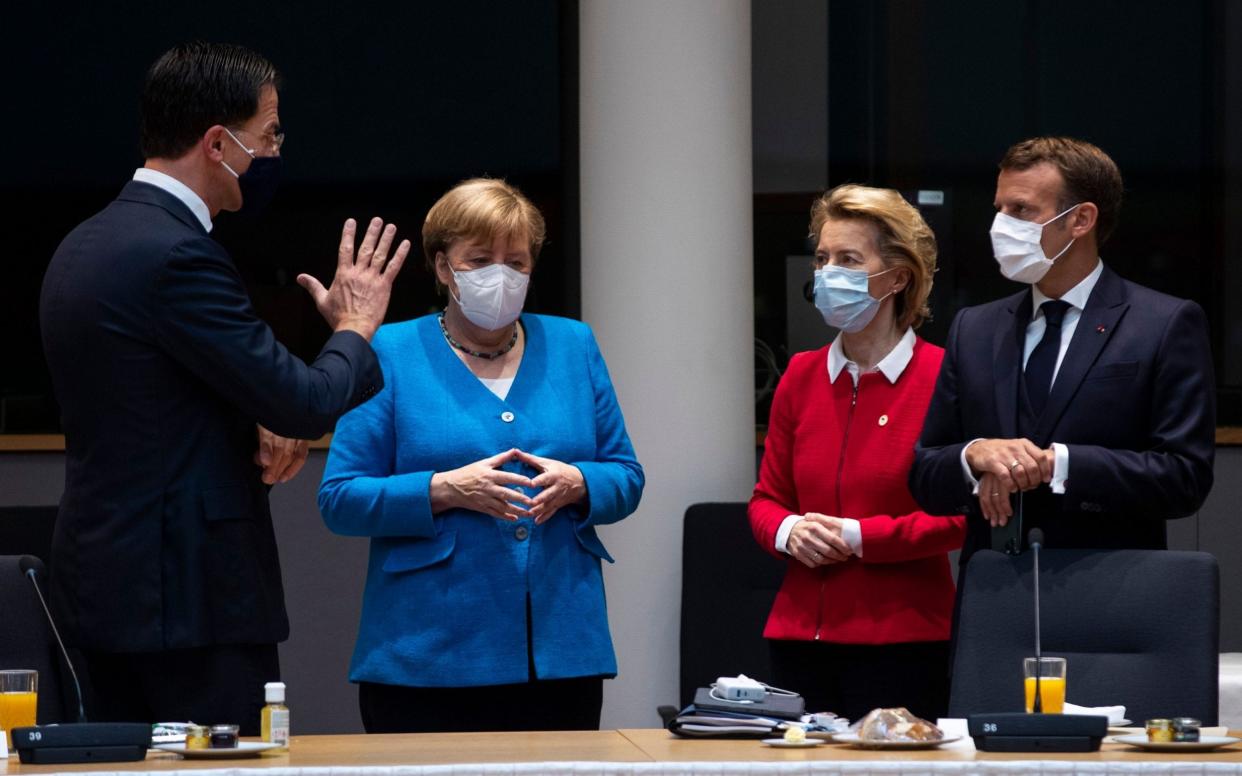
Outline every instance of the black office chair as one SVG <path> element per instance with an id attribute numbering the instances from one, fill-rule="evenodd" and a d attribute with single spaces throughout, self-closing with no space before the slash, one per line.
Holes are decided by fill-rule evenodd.
<path id="1" fill-rule="evenodd" d="M 36 593 L 30 581 L 19 569 L 19 556 L 1 555 L 0 560 L 0 610 L 3 614 L 4 625 L 0 629 L 0 669 L 34 669 L 38 671 L 38 693 L 37 722 L 43 724 L 71 721 L 77 716 L 67 716 L 67 710 L 76 706 L 64 696 L 68 687 L 62 680 L 62 660 Z M 46 596 L 46 578 L 39 580 Z"/>
<path id="2" fill-rule="evenodd" d="M 34 555 L 48 562 L 58 507 L 53 506 L 10 506 L 0 507 L 0 555 Z"/>
<path id="3" fill-rule="evenodd" d="M 1216 559 L 1208 553 L 1134 550 L 1099 551 L 1048 550 L 1041 553 L 1042 654 L 1067 658 L 1067 701 L 1083 706 L 1126 705 L 1126 717 L 1140 724 L 1147 718 L 1192 716 L 1211 726 L 1218 723 L 1219 573 Z M 949 716 L 1023 710 L 1022 658 L 1034 655 L 1032 552 L 1015 557 L 988 550 L 975 553 L 966 570 L 954 661 Z"/>
<path id="4" fill-rule="evenodd" d="M 713 683 L 719 676 L 744 674 L 760 680 L 771 680 L 768 646 L 761 635 L 786 566 L 757 546 L 748 523 L 746 503 L 704 503 L 692 505 L 685 513 L 683 541 L 680 653 L 680 700 L 683 708 L 693 700 L 695 689 Z"/>

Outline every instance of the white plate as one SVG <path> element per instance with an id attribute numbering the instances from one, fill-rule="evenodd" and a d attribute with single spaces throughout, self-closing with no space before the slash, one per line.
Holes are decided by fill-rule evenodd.
<path id="1" fill-rule="evenodd" d="M 224 759 L 254 757 L 265 751 L 271 750 L 279 747 L 279 744 L 264 742 L 249 742 L 241 741 L 236 748 L 221 748 L 187 749 L 184 743 L 180 744 L 154 744 L 152 748 L 178 754 L 188 759 Z"/>
<path id="2" fill-rule="evenodd" d="M 783 738 L 768 738 L 761 741 L 766 745 L 778 748 L 811 748 L 819 746 L 827 742 L 821 739 L 815 739 L 809 738 L 800 742 L 794 742 L 788 741 Z"/>
<path id="3" fill-rule="evenodd" d="M 856 732 L 847 732 L 834 735 L 835 741 L 859 748 L 879 750 L 908 750 L 929 749 L 960 740 L 961 736 L 947 736 L 941 739 L 933 741 L 889 741 L 860 739 Z"/>
<path id="4" fill-rule="evenodd" d="M 1137 747 L 1151 751 L 1166 752 L 1202 752 L 1237 743 L 1242 739 L 1228 736 L 1202 736 L 1199 742 L 1150 742 L 1145 734 L 1128 735 L 1116 736 L 1112 739 L 1119 743 Z"/>

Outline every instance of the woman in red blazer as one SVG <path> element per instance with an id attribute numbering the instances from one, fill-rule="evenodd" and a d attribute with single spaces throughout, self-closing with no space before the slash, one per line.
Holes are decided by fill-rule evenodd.
<path id="1" fill-rule="evenodd" d="M 920 511 L 907 486 L 907 476 L 944 352 L 913 333 L 926 318 L 937 252 L 935 237 L 916 209 L 894 191 L 845 184 L 818 198 L 811 210 L 811 234 L 816 239 L 815 302 L 828 324 L 841 331 L 829 347 L 794 355 L 774 396 L 760 475 L 748 508 L 754 536 L 763 549 L 787 560 L 787 571 L 763 633 L 770 641 L 774 684 L 800 692 L 814 711 L 830 710 L 854 720 L 879 706 L 905 706 L 926 719 L 944 715 L 947 707 L 949 639 L 954 593 L 947 553 L 962 546 L 965 518 L 932 516 Z"/>

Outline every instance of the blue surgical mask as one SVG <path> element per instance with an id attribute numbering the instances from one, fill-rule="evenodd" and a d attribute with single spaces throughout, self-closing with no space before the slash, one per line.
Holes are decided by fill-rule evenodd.
<path id="1" fill-rule="evenodd" d="M 814 302 L 828 325 L 846 332 L 855 333 L 865 328 L 874 318 L 882 301 L 889 296 L 891 292 L 880 299 L 873 298 L 869 292 L 869 279 L 887 273 L 894 268 L 870 275 L 861 270 L 828 265 L 814 271 Z"/>

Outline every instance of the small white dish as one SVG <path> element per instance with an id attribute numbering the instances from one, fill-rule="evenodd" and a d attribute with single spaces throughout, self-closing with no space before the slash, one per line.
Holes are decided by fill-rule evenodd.
<path id="1" fill-rule="evenodd" d="M 783 738 L 768 738 L 761 741 L 765 745 L 777 748 L 813 748 L 827 743 L 822 739 L 808 738 L 799 742 L 788 741 Z"/>
<path id="2" fill-rule="evenodd" d="M 236 748 L 219 748 L 189 749 L 183 744 L 154 744 L 152 748 L 177 754 L 189 759 L 228 759 L 252 757 L 258 756 L 263 752 L 278 748 L 279 744 L 267 742 L 251 742 L 241 741 Z"/>
<path id="3" fill-rule="evenodd" d="M 1162 752 L 1203 752 L 1238 743 L 1242 740 L 1238 738 L 1229 736 L 1211 736 L 1201 735 L 1200 741 L 1180 742 L 1150 742 L 1145 734 L 1133 734 L 1112 737 L 1115 742 L 1151 751 Z"/>
<path id="4" fill-rule="evenodd" d="M 834 741 L 861 749 L 884 750 L 908 750 L 931 749 L 960 740 L 962 736 L 947 736 L 941 739 L 933 741 L 901 741 L 869 740 L 861 739 L 856 732 L 848 732 L 835 735 Z"/>

